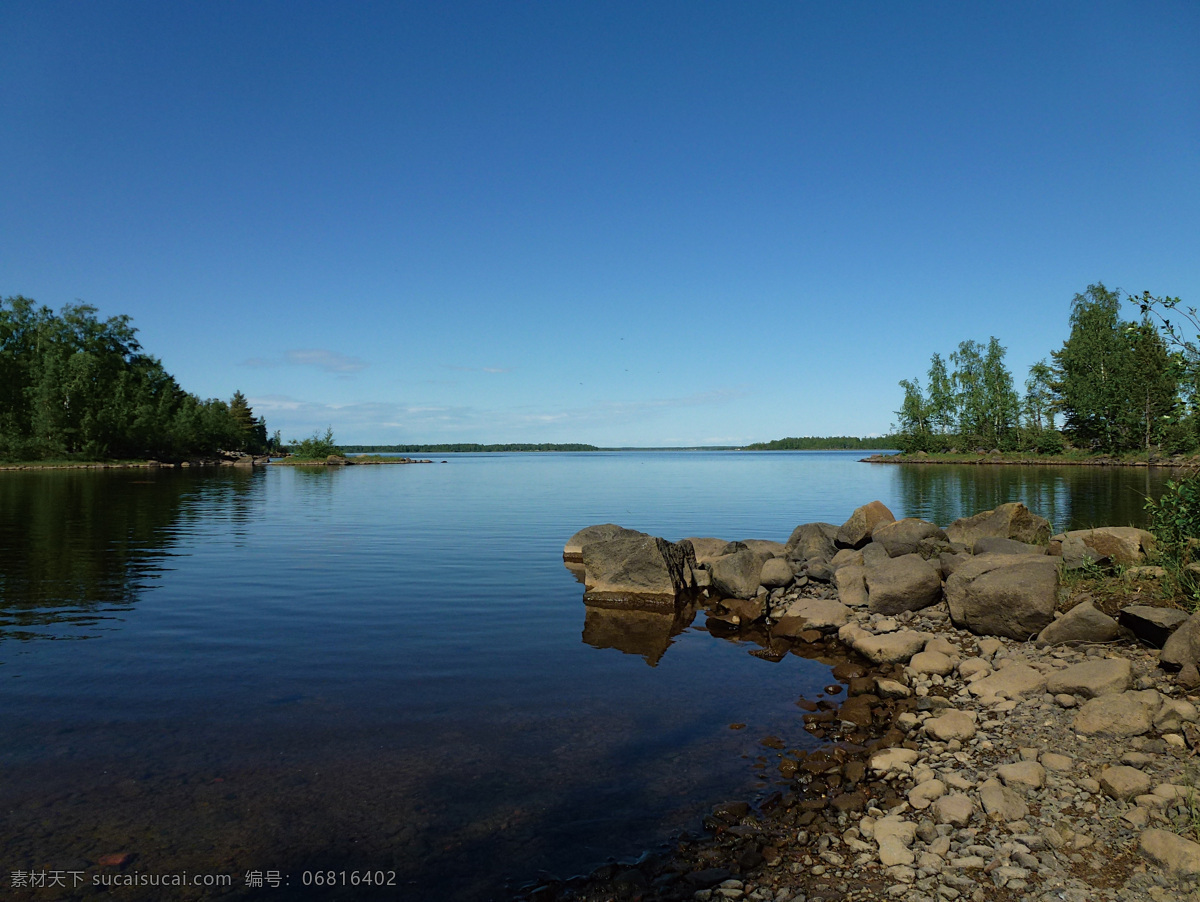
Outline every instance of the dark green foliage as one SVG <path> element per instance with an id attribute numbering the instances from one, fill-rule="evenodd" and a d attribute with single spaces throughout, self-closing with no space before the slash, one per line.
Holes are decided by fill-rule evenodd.
<path id="1" fill-rule="evenodd" d="M 289 444 L 290 453 L 299 460 L 322 460 L 330 456 L 342 453 L 334 441 L 333 431 L 330 426 L 323 435 L 318 431 L 314 431 L 313 435 L 303 440 L 293 440 Z"/>
<path id="2" fill-rule="evenodd" d="M 254 450 L 265 443 L 265 424 L 258 420 L 248 430 L 223 401 L 201 399 L 184 392 L 156 358 L 143 353 L 127 315 L 99 320 L 96 308 L 86 305 L 65 305 L 58 314 L 22 296 L 0 300 L 0 459 L 16 460 L 59 459 L 151 458 L 173 460 L 213 454 L 219 450 Z M 238 392 L 243 411 L 239 416 L 252 414 Z"/>
<path id="3" fill-rule="evenodd" d="M 756 443 L 745 446 L 745 450 L 767 450 L 771 451 L 786 450 L 885 450 L 894 447 L 888 438 L 864 438 L 849 436 L 833 436 L 831 437 L 790 437 L 763 443 Z"/>
<path id="4" fill-rule="evenodd" d="M 1158 542 L 1158 552 L 1170 584 L 1168 589 L 1193 599 L 1197 598 L 1198 578 L 1188 567 L 1196 560 L 1197 544 L 1200 540 L 1200 472 L 1193 471 L 1176 480 L 1168 481 L 1158 500 L 1148 499 L 1146 506 L 1151 518 L 1150 528 Z"/>

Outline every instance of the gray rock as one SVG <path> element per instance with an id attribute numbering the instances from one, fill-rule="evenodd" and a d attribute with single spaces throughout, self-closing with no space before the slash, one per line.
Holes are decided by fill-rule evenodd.
<path id="1" fill-rule="evenodd" d="M 1039 789 L 1045 785 L 1045 770 L 1042 765 L 1034 761 L 1027 760 L 1000 765 L 997 769 L 997 776 L 1005 786 L 1021 791 L 1026 791 Z"/>
<path id="2" fill-rule="evenodd" d="M 1200 845 L 1174 833 L 1156 828 L 1142 832 L 1139 842 L 1140 852 L 1174 878 L 1193 878 L 1200 875 Z"/>
<path id="3" fill-rule="evenodd" d="M 868 557 L 864 554 L 866 583 L 869 610 L 876 613 L 891 614 L 919 610 L 938 602 L 941 598 L 942 586 L 938 570 L 914 552 L 898 557 L 886 557 L 881 561 L 866 563 Z M 867 547 L 877 547 L 877 543 L 873 542 Z"/>
<path id="4" fill-rule="evenodd" d="M 943 574 L 943 578 L 948 579 L 961 564 L 971 560 L 971 556 L 967 554 L 948 552 L 943 552 L 939 554 L 939 568 Z"/>
<path id="5" fill-rule="evenodd" d="M 1056 606 L 1059 580 L 1056 558 L 1027 555 L 1001 555 L 989 554 L 976 557 L 958 567 L 946 582 L 945 591 L 951 617 L 955 624 L 966 628 L 977 634 L 1003 636 L 1024 641 L 1038 634 L 1052 621 Z"/>
<path id="6" fill-rule="evenodd" d="M 998 697 L 1016 699 L 1044 693 L 1046 689 L 1046 677 L 1038 670 L 1026 664 L 1012 664 L 970 684 L 968 688 L 970 694 L 983 699 Z"/>
<path id="7" fill-rule="evenodd" d="M 1153 718 L 1153 727 L 1161 733 L 1172 732 L 1179 732 L 1185 723 L 1196 723 L 1200 716 L 1195 705 L 1185 699 L 1172 699 L 1168 698 L 1163 701 L 1162 705 Z"/>
<path id="8" fill-rule="evenodd" d="M 1136 768 L 1124 765 L 1119 765 L 1106 768 L 1099 775 L 1099 782 L 1105 794 L 1112 798 L 1123 801 L 1127 801 L 1137 796 L 1146 794 L 1150 791 L 1152 784 L 1150 777 Z"/>
<path id="9" fill-rule="evenodd" d="M 726 540 L 712 537 L 690 537 L 685 540 L 691 542 L 698 562 L 702 564 L 711 562 L 723 554 L 730 543 Z"/>
<path id="10" fill-rule="evenodd" d="M 869 601 L 865 581 L 865 567 L 861 564 L 849 564 L 838 569 L 835 574 L 835 582 L 840 600 L 844 604 L 852 608 L 866 607 Z"/>
<path id="11" fill-rule="evenodd" d="M 646 536 L 646 534 L 614 524 L 610 523 L 589 526 L 580 530 L 568 539 L 563 549 L 563 559 L 567 562 L 578 563 L 583 561 L 582 553 L 584 545 L 595 542 L 606 541 L 620 537 Z"/>
<path id="12" fill-rule="evenodd" d="M 997 536 L 1031 544 L 1045 545 L 1050 537 L 1049 521 L 1032 514 L 1020 501 L 1001 505 L 992 511 L 986 511 L 969 518 L 961 518 L 953 523 L 946 531 L 949 542 L 960 543 L 970 547 L 980 538 L 987 536 Z"/>
<path id="13" fill-rule="evenodd" d="M 949 675 L 955 668 L 955 662 L 947 654 L 937 651 L 933 651 L 926 649 L 913 656 L 909 662 L 909 667 L 915 674 L 936 674 L 940 676 Z"/>
<path id="14" fill-rule="evenodd" d="M 848 520 L 839 528 L 835 541 L 839 547 L 860 548 L 870 540 L 873 530 L 879 525 L 895 521 L 895 516 L 881 501 L 873 501 L 856 509 Z"/>
<path id="15" fill-rule="evenodd" d="M 673 608 L 678 597 L 689 588 L 687 577 L 696 566 L 693 548 L 689 542 L 672 543 L 663 539 L 642 534 L 586 543 L 582 547 L 582 560 L 585 572 L 585 602 L 602 607 L 659 608 Z"/>
<path id="16" fill-rule="evenodd" d="M 786 552 L 785 547 L 782 543 L 770 540 L 758 539 L 744 539 L 741 543 L 753 551 L 767 558 L 776 557 L 786 557 Z"/>
<path id="17" fill-rule="evenodd" d="M 875 664 L 904 663 L 923 649 L 927 636 L 907 629 L 878 636 L 869 635 L 854 642 L 852 647 Z"/>
<path id="18" fill-rule="evenodd" d="M 1185 611 L 1173 608 L 1166 608 L 1143 605 L 1130 605 L 1119 611 L 1118 622 L 1131 630 L 1141 640 L 1157 648 L 1161 648 L 1173 632 L 1189 619 Z"/>
<path id="19" fill-rule="evenodd" d="M 744 545 L 732 553 L 723 555 L 713 560 L 710 565 L 712 587 L 719 595 L 730 598 L 753 598 L 758 590 L 763 565 L 767 559 L 766 555 L 754 551 Z"/>
<path id="20" fill-rule="evenodd" d="M 770 558 L 763 563 L 760 575 L 760 584 L 769 588 L 781 588 L 790 585 L 795 577 L 790 564 L 784 558 Z"/>
<path id="21" fill-rule="evenodd" d="M 1160 665 L 1171 670 L 1177 670 L 1185 666 L 1200 664 L 1200 611 L 1192 616 L 1174 631 L 1164 644 L 1160 656 Z"/>
<path id="22" fill-rule="evenodd" d="M 933 808 L 938 824 L 948 824 L 958 827 L 966 827 L 974 813 L 974 805 L 970 797 L 963 793 L 955 792 L 941 797 L 934 802 Z"/>
<path id="23" fill-rule="evenodd" d="M 956 709 L 951 709 L 936 717 L 930 718 L 925 722 L 924 727 L 925 732 L 937 741 L 946 742 L 957 740 L 961 742 L 969 741 L 976 735 L 977 729 L 975 716 L 968 712 Z"/>
<path id="24" fill-rule="evenodd" d="M 833 524 L 819 522 L 803 524 L 795 528 L 785 545 L 789 559 L 811 561 L 830 561 L 836 552 L 834 541 L 839 528 Z"/>
<path id="25" fill-rule="evenodd" d="M 982 536 L 973 543 L 973 553 L 977 555 L 990 553 L 1005 554 L 1031 554 L 1046 555 L 1046 546 L 1024 543 L 1013 539 L 997 536 Z"/>
<path id="26" fill-rule="evenodd" d="M 1154 550 L 1156 541 L 1152 533 L 1136 527 L 1099 527 L 1094 529 L 1069 531 L 1053 538 L 1062 543 L 1064 549 L 1060 552 L 1053 547 L 1052 539 L 1050 553 L 1062 553 L 1066 560 L 1066 545 L 1069 540 L 1078 540 L 1100 556 L 1126 565 L 1140 563 Z"/>
<path id="27" fill-rule="evenodd" d="M 1091 601 L 1085 601 L 1075 606 L 1062 617 L 1048 624 L 1038 636 L 1037 643 L 1041 645 L 1053 645 L 1083 642 L 1092 643 L 1105 643 L 1115 641 L 1121 632 L 1117 621 L 1097 609 Z"/>
<path id="28" fill-rule="evenodd" d="M 991 778 L 979 786 L 980 800 L 989 819 L 1007 822 L 1022 820 L 1028 813 L 1028 806 L 1020 795 L 1004 786 L 997 778 Z"/>
<path id="29" fill-rule="evenodd" d="M 905 555 L 918 553 L 922 542 L 928 539 L 947 540 L 946 533 L 934 523 L 915 518 L 906 518 L 889 523 L 881 524 L 874 529 L 871 537 L 873 542 L 879 543 L 891 557 L 899 557 Z"/>
<path id="30" fill-rule="evenodd" d="M 1070 666 L 1048 676 L 1046 690 L 1052 694 L 1067 693 L 1090 699 L 1110 693 L 1123 692 L 1130 687 L 1132 680 L 1132 664 L 1127 658 L 1112 658 L 1108 659 L 1091 660 Z"/>
<path id="31" fill-rule="evenodd" d="M 807 629 L 830 630 L 838 629 L 849 621 L 849 608 L 834 599 L 802 598 L 790 605 L 783 616 L 771 629 L 771 634 L 794 638 Z"/>
<path id="32" fill-rule="evenodd" d="M 1127 691 L 1122 693 L 1101 696 L 1088 701 L 1075 716 L 1073 726 L 1076 731 L 1085 735 L 1097 735 L 1117 737 L 1141 736 L 1152 728 L 1152 717 L 1159 706 L 1158 702 L 1146 698 L 1144 693 Z M 1156 698 L 1158 693 L 1152 693 Z"/>

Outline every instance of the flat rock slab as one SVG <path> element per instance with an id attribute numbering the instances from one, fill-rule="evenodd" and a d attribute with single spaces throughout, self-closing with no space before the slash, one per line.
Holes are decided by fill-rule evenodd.
<path id="1" fill-rule="evenodd" d="M 1028 813 L 1028 806 L 1020 795 L 1005 786 L 997 778 L 992 778 L 980 785 L 979 790 L 980 799 L 989 819 L 1009 822 L 1024 819 Z"/>
<path id="2" fill-rule="evenodd" d="M 1118 617 L 1119 623 L 1133 631 L 1138 638 L 1156 647 L 1161 648 L 1173 632 L 1189 619 L 1187 612 L 1178 609 L 1141 605 L 1132 605 L 1120 610 Z"/>
<path id="3" fill-rule="evenodd" d="M 1052 694 L 1066 693 L 1090 699 L 1106 694 L 1123 692 L 1130 687 L 1132 679 L 1132 664 L 1126 657 L 1089 661 L 1070 666 L 1048 676 L 1046 691 Z"/>
<path id="4" fill-rule="evenodd" d="M 1098 735 L 1118 737 L 1130 737 L 1144 734 L 1152 728 L 1152 717 L 1160 706 L 1156 692 L 1126 692 L 1097 697 L 1087 702 L 1075 717 L 1073 726 L 1076 731 L 1085 735 Z"/>
<path id="5" fill-rule="evenodd" d="M 970 684 L 969 689 L 970 694 L 979 698 L 998 697 L 1017 699 L 1045 692 L 1047 683 L 1045 675 L 1037 669 L 1025 664 L 1013 664 Z"/>
<path id="6" fill-rule="evenodd" d="M 997 768 L 997 776 L 1005 786 L 1022 791 L 1041 789 L 1045 784 L 1045 768 L 1035 761 L 1021 761 L 1002 765 Z"/>
<path id="7" fill-rule="evenodd" d="M 922 650 L 927 639 L 926 635 L 908 629 L 879 636 L 872 635 L 858 639 L 852 647 L 875 664 L 904 663 Z"/>
<path id="8" fill-rule="evenodd" d="M 923 726 L 928 735 L 939 741 L 946 742 L 953 740 L 968 741 L 974 737 L 977 731 L 975 714 L 955 709 L 927 720 Z"/>
<path id="9" fill-rule="evenodd" d="M 834 599 L 804 598 L 789 606 L 782 617 L 771 628 L 771 635 L 795 638 L 805 631 L 811 629 L 826 631 L 839 629 L 849 622 L 849 608 Z"/>
<path id="10" fill-rule="evenodd" d="M 582 563 L 582 554 L 584 546 L 591 543 L 605 541 L 620 537 L 643 536 L 647 534 L 611 523 L 594 525 L 583 528 L 568 539 L 564 547 L 563 554 L 564 562 Z"/>
<path id="11" fill-rule="evenodd" d="M 1146 794 L 1150 791 L 1152 784 L 1151 778 L 1137 768 L 1124 765 L 1120 765 L 1107 768 L 1100 774 L 1099 781 L 1105 794 L 1112 798 L 1124 801 L 1130 800 L 1137 796 Z"/>
<path id="12" fill-rule="evenodd" d="M 1200 876 L 1200 845 L 1174 833 L 1165 830 L 1154 828 L 1143 832 L 1139 842 L 1141 853 L 1173 877 L 1179 878 Z"/>

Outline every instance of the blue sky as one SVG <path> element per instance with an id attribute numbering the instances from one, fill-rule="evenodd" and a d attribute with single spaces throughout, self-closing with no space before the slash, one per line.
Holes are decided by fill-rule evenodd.
<path id="1" fill-rule="evenodd" d="M 55 308 L 78 300 L 133 317 L 143 343 L 190 392 L 227 399 L 238 388 L 286 439 L 331 425 L 342 442 L 556 441 L 635 446 L 737 444 L 792 435 L 881 434 L 895 421 L 900 379 L 924 374 L 931 354 L 997 336 L 1016 380 L 1066 338 L 1070 299 L 1093 282 L 1200 303 L 1200 3 L 907 3 L 503 2 L 385 3 L 67 3 L 10 1 L 0 6 L 0 296 L 23 294 Z"/>

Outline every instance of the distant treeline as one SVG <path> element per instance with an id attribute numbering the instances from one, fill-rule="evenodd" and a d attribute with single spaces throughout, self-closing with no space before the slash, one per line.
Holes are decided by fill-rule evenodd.
<path id="1" fill-rule="evenodd" d="M 65 305 L 59 313 L 17 295 L 0 301 L 0 459 L 13 460 L 143 458 L 174 460 L 214 455 L 219 450 L 263 453 L 271 447 L 262 418 L 256 418 L 240 391 L 229 401 L 200 398 L 183 390 L 156 357 L 144 354 L 128 315 L 99 320 L 96 308 L 84 304 Z"/>
<path id="2" fill-rule="evenodd" d="M 863 438 L 851 436 L 839 436 L 821 437 L 809 436 L 807 437 L 790 437 L 762 443 L 756 443 L 745 446 L 745 450 L 881 450 L 890 448 L 887 438 Z"/>
<path id="3" fill-rule="evenodd" d="M 587 444 L 521 443 L 497 444 L 454 443 L 448 444 L 362 445 L 339 445 L 342 451 L 348 453 L 434 453 L 503 452 L 544 452 L 595 451 L 600 450 L 596 446 Z"/>

